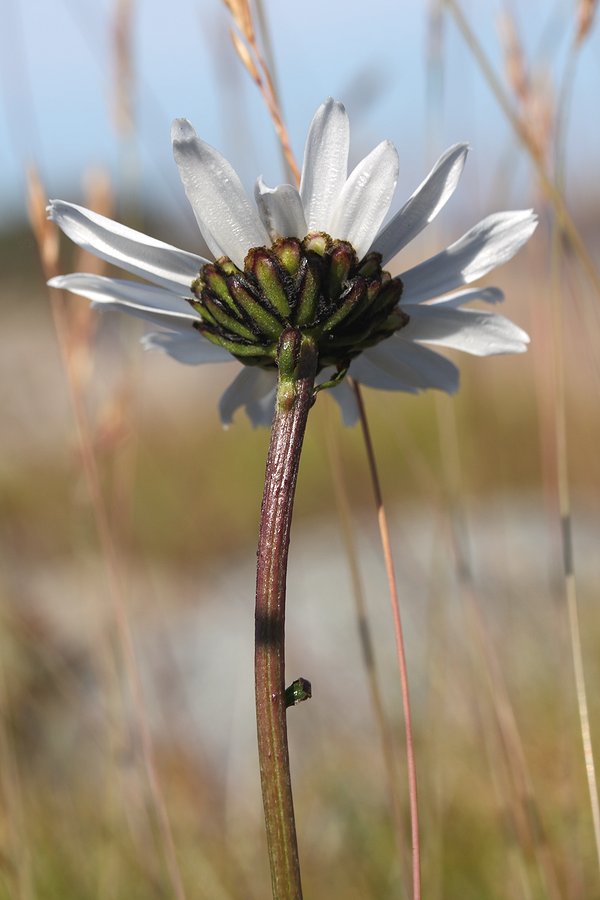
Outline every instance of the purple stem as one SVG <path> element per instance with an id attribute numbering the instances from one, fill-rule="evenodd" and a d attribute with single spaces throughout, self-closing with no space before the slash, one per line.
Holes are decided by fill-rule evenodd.
<path id="1" fill-rule="evenodd" d="M 274 900 L 301 900 L 302 893 L 289 763 L 285 693 L 285 609 L 287 564 L 294 497 L 301 452 L 308 414 L 313 401 L 313 389 L 317 363 L 317 352 L 314 342 L 292 328 L 282 334 L 279 345 L 277 397 L 266 467 L 257 558 L 255 637 L 255 677 L 258 748 L 264 811 Z"/>

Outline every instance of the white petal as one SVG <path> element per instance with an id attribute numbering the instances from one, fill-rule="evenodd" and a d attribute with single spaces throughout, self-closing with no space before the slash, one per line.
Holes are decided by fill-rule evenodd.
<path id="1" fill-rule="evenodd" d="M 349 374 L 362 385 L 383 390 L 393 390 L 418 393 L 422 386 L 414 384 L 415 378 L 414 374 L 410 369 L 400 377 L 396 374 L 389 374 L 364 354 L 351 362 Z"/>
<path id="2" fill-rule="evenodd" d="M 393 143 L 384 141 L 359 163 L 350 175 L 339 197 L 330 220 L 325 230 L 334 238 L 349 240 L 360 259 L 367 253 L 389 209 L 398 177 L 398 155 Z"/>
<path id="3" fill-rule="evenodd" d="M 471 229 L 460 239 L 445 250 L 401 275 L 404 286 L 402 302 L 407 304 L 420 302 L 448 292 L 484 276 L 487 272 L 511 259 L 532 234 L 537 225 L 537 218 L 532 210 L 497 213 L 487 217 Z"/>
<path id="4" fill-rule="evenodd" d="M 248 200 L 238 176 L 227 160 L 213 148 L 198 138 L 191 124 L 185 119 L 176 119 L 172 127 L 173 152 L 185 191 L 205 240 L 216 257 L 224 255 L 230 258 L 238 267 L 243 269 L 244 258 L 250 248 L 270 244 L 266 231 Z"/>
<path id="5" fill-rule="evenodd" d="M 351 363 L 350 374 L 360 382 L 368 386 L 388 390 L 399 390 L 414 393 L 427 388 L 437 388 L 453 394 L 458 388 L 459 376 L 457 367 L 446 358 L 424 347 L 402 340 L 399 335 L 395 340 L 389 339 L 364 353 Z"/>
<path id="6" fill-rule="evenodd" d="M 180 332 L 184 329 L 192 329 L 192 322 L 175 317 L 129 306 L 125 306 L 119 303 L 105 300 L 99 302 L 92 302 L 91 308 L 102 313 L 111 312 L 117 312 L 119 315 L 124 313 L 132 317 L 142 320 L 151 324 L 155 327 L 160 327 L 172 331 Z"/>
<path id="7" fill-rule="evenodd" d="M 270 236 L 272 242 L 282 237 L 294 237 L 302 239 L 308 232 L 301 199 L 297 189 L 291 185 L 283 184 L 273 189 L 269 188 L 260 177 L 255 186 L 255 198 L 261 219 Z"/>
<path id="8" fill-rule="evenodd" d="M 69 275 L 55 277 L 48 282 L 49 286 L 77 294 L 97 304 L 107 303 L 149 311 L 155 314 L 172 318 L 200 320 L 200 316 L 185 299 L 163 289 L 127 280 L 113 279 L 92 274 L 76 273 Z"/>
<path id="9" fill-rule="evenodd" d="M 446 305 L 435 304 L 430 306 L 425 305 L 413 306 L 410 312 L 410 322 L 390 341 L 407 340 L 421 341 L 460 350 L 479 356 L 485 356 L 504 353 L 525 352 L 529 339 L 528 335 L 516 325 L 502 316 L 482 311 L 450 308 Z"/>
<path id="10" fill-rule="evenodd" d="M 430 302 L 428 306 L 458 307 L 476 300 L 480 300 L 492 305 L 502 302 L 504 299 L 504 294 L 499 288 L 493 287 L 482 288 L 477 287 L 465 289 Z"/>
<path id="11" fill-rule="evenodd" d="M 254 427 L 271 425 L 274 413 L 276 386 L 277 382 L 275 370 L 265 370 L 258 367 L 244 366 L 231 384 L 225 391 L 219 402 L 219 410 L 222 421 L 225 427 L 229 426 L 237 409 L 243 406 Z"/>
<path id="12" fill-rule="evenodd" d="M 67 236 L 85 250 L 128 271 L 181 294 L 183 287 L 189 291 L 190 284 L 198 275 L 200 268 L 207 262 L 204 258 L 176 248 L 120 224 L 85 208 L 59 200 L 53 200 L 48 208 L 49 218 L 56 222 Z"/>
<path id="13" fill-rule="evenodd" d="M 183 329 L 176 331 L 167 331 L 148 334 L 141 339 L 145 350 L 160 350 L 179 362 L 191 365 L 218 362 L 231 362 L 232 358 L 230 354 L 222 348 L 213 344 L 204 338 L 196 329 L 190 328 Z"/>
<path id="14" fill-rule="evenodd" d="M 309 231 L 319 230 L 326 231 L 332 211 L 345 183 L 347 175 L 349 140 L 349 122 L 344 106 L 339 102 L 329 98 L 317 111 L 312 121 L 306 141 L 300 188 L 300 194 Z"/>
<path id="15" fill-rule="evenodd" d="M 330 396 L 339 405 L 344 425 L 351 427 L 357 423 L 359 418 L 359 410 L 355 394 L 346 377 L 339 384 L 334 387 L 323 392 Z"/>
<path id="16" fill-rule="evenodd" d="M 437 215 L 455 191 L 462 173 L 468 149 L 468 144 L 456 144 L 448 149 L 439 159 L 427 177 L 398 212 L 376 237 L 372 249 L 382 254 L 382 265 L 386 265 L 396 254 L 420 233 Z"/>

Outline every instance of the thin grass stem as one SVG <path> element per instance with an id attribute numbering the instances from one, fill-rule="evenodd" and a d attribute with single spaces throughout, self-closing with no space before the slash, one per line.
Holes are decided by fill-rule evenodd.
<path id="1" fill-rule="evenodd" d="M 553 233 L 553 245 L 552 262 L 554 286 L 553 295 L 553 329 L 556 366 L 556 400 L 554 421 L 557 468 L 556 472 L 563 565 L 563 585 L 568 617 L 570 645 L 573 667 L 580 730 L 593 828 L 596 856 L 600 869 L 600 807 L 597 776 L 590 725 L 588 699 L 579 619 L 576 576 L 572 535 L 572 517 L 569 479 L 568 442 L 568 430 L 566 418 L 566 386 L 562 320 L 562 298 L 559 283 L 560 232 L 556 226 Z"/>
<path id="2" fill-rule="evenodd" d="M 565 368 L 562 332 L 562 306 L 556 268 L 556 261 L 560 252 L 558 236 L 562 232 L 577 255 L 596 292 L 600 295 L 600 275 L 569 213 L 564 200 L 559 179 L 555 182 L 547 173 L 544 159 L 523 121 L 513 109 L 489 61 L 466 20 L 456 0 L 445 1 L 508 121 L 533 161 L 543 190 L 555 209 L 556 219 L 553 232 L 554 250 L 552 256 L 555 273 L 554 282 L 553 327 L 556 358 L 556 402 L 554 422 L 557 459 L 557 486 L 563 557 L 564 587 L 567 608 L 580 729 L 592 816 L 596 854 L 600 867 L 600 805 L 589 718 L 589 714 L 578 611 L 576 583 L 573 556 L 571 507 L 569 481 L 566 412 Z M 557 147 L 557 168 L 559 175 L 562 168 L 563 139 L 570 86 L 573 80 L 576 48 L 570 52 L 559 104 Z"/>
<path id="3" fill-rule="evenodd" d="M 81 461 L 105 567 L 114 616 L 128 683 L 132 693 L 137 731 L 148 784 L 163 844 L 168 873 L 177 900 L 187 900 L 177 857 L 169 818 L 157 771 L 153 746 L 146 714 L 140 676 L 127 612 L 119 558 L 113 539 L 109 515 L 103 494 L 91 428 L 82 392 L 79 387 L 69 343 L 69 331 L 65 308 L 64 292 L 53 289 L 50 298 L 53 321 L 66 376 L 70 402 L 73 412 Z M 39 197 L 45 195 L 33 178 L 31 184 L 31 218 L 45 277 L 49 279 L 59 274 L 57 263 L 57 245 L 54 228 L 39 215 Z"/>
<path id="4" fill-rule="evenodd" d="M 359 409 L 359 414 L 377 512 L 378 523 L 390 595 L 404 715 L 411 829 L 412 873 L 412 900 L 421 900 L 421 863 L 416 765 L 406 656 L 398 593 L 387 518 L 366 411 L 359 384 L 352 380 L 352 384 Z"/>
<path id="5" fill-rule="evenodd" d="M 494 644 L 490 636 L 476 588 L 469 544 L 469 528 L 462 495 L 462 468 L 455 409 L 445 398 L 438 397 L 436 406 L 442 453 L 443 475 L 446 488 L 451 540 L 458 584 L 478 649 L 477 655 L 473 643 L 469 642 L 474 672 L 484 672 L 487 680 L 489 701 L 497 730 L 500 755 L 505 763 L 509 781 L 506 802 L 511 804 L 511 813 L 516 833 L 523 836 L 520 849 L 533 847 L 545 894 L 551 900 L 560 900 L 560 892 L 552 854 L 544 830 L 528 767 L 518 722 Z"/>
<path id="6" fill-rule="evenodd" d="M 572 517 L 569 475 L 566 380 L 566 369 L 564 347 L 563 311 L 562 293 L 560 289 L 561 235 L 561 221 L 555 221 L 552 234 L 553 320 L 553 331 L 556 365 L 555 441 L 557 462 L 557 483 L 563 563 L 564 589 L 569 625 L 569 633 L 582 744 L 592 819 L 597 860 L 600 869 L 600 806 L 597 775 L 590 726 L 589 711 L 579 618 L 575 565 L 572 536 Z M 559 95 L 557 114 L 557 128 L 555 148 L 555 175 L 558 188 L 562 188 L 566 162 L 566 140 L 569 114 L 577 61 L 581 44 L 577 38 L 571 46 Z"/>
<path id="7" fill-rule="evenodd" d="M 526 124 L 514 110 L 503 87 L 482 47 L 469 25 L 456 0 L 444 0 L 467 44 L 479 66 L 486 81 L 506 118 L 534 164 L 542 189 L 554 207 L 562 228 L 596 292 L 600 297 L 600 274 L 571 216 L 560 190 L 546 172 L 545 161 L 539 147 L 533 139 Z"/>
<path id="8" fill-rule="evenodd" d="M 389 794 L 392 819 L 399 855 L 401 862 L 405 851 L 405 830 L 397 767 L 395 759 L 392 732 L 383 700 L 383 696 L 377 671 L 375 651 L 369 619 L 363 583 L 358 562 L 359 557 L 349 501 L 347 485 L 344 477 L 342 457 L 338 437 L 328 418 L 326 424 L 326 445 L 335 498 L 355 605 L 357 626 L 370 698 L 379 735 Z"/>
<path id="9" fill-rule="evenodd" d="M 6 670 L 4 661 L 0 661 L 0 707 L 2 711 L 0 718 L 0 758 L 2 762 L 0 777 L 0 792 L 3 802 L 7 849 L 3 855 L 2 869 L 8 870 L 12 876 L 11 880 L 15 885 L 14 900 L 35 900 L 32 871 L 32 856 L 26 827 L 21 775 L 16 751 L 12 742 L 9 724 L 10 718 L 8 713 L 10 701 Z"/>

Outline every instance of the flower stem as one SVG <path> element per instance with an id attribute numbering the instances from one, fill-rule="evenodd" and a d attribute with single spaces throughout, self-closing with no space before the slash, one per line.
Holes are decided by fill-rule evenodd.
<path id="1" fill-rule="evenodd" d="M 313 388 L 317 362 L 317 351 L 314 343 L 294 329 L 289 329 L 281 335 L 278 354 L 279 371 L 276 403 L 266 467 L 257 556 L 255 637 L 255 677 L 258 748 L 264 811 L 274 900 L 301 900 L 302 894 L 289 765 L 285 691 L 285 659 L 284 636 L 287 563 L 293 505 L 301 451 L 308 415 L 313 399 Z"/>

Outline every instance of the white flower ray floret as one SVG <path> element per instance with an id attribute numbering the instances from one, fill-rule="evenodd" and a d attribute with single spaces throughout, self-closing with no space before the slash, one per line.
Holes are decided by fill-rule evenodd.
<path id="1" fill-rule="evenodd" d="M 194 365 L 217 362 L 231 362 L 231 356 L 227 351 L 203 338 L 194 328 L 181 328 L 172 330 L 146 334 L 142 339 L 142 344 L 146 350 L 159 350 L 179 362 L 189 365 Z"/>
<path id="2" fill-rule="evenodd" d="M 308 231 L 322 230 L 327 232 L 330 218 L 340 194 L 347 180 L 347 174 L 349 147 L 349 121 L 343 104 L 329 97 L 318 109 L 313 118 L 306 141 L 299 193 L 303 203 Z"/>
<path id="3" fill-rule="evenodd" d="M 291 185 L 283 184 L 273 189 L 268 187 L 260 177 L 257 181 L 255 188 L 255 199 L 261 219 L 272 241 L 282 237 L 294 237 L 301 239 L 307 234 L 308 230 L 301 198 L 296 188 Z"/>
<path id="4" fill-rule="evenodd" d="M 244 407 L 254 427 L 262 425 L 269 426 L 272 419 L 276 388 L 276 379 L 273 372 L 255 367 L 243 367 L 234 380 L 224 392 L 219 402 L 219 410 L 222 422 L 226 428 L 232 423 L 234 413 L 239 407 Z"/>
<path id="5" fill-rule="evenodd" d="M 422 305 L 411 308 L 410 320 L 404 328 L 389 340 L 393 342 L 413 340 L 419 343 L 424 342 L 466 352 L 478 356 L 486 356 L 500 354 L 525 352 L 530 339 L 524 331 L 505 317 L 485 311 Z"/>
<path id="6" fill-rule="evenodd" d="M 63 232 L 81 248 L 106 261 L 172 291 L 179 296 L 189 293 L 190 283 L 197 275 L 200 268 L 208 261 L 204 258 L 164 243 L 80 206 L 59 200 L 52 200 L 48 208 L 49 218 L 57 223 Z"/>
<path id="7" fill-rule="evenodd" d="M 379 232 L 371 249 L 381 254 L 384 266 L 428 225 L 432 222 L 451 197 L 457 186 L 464 167 L 468 150 L 468 144 L 455 144 L 442 155 L 426 178 L 400 210 L 393 217 L 387 225 Z"/>
<path id="8" fill-rule="evenodd" d="M 368 252 L 383 220 L 387 214 L 392 200 L 398 176 L 398 154 L 392 142 L 384 141 L 357 165 L 348 178 L 340 194 L 327 227 L 323 230 L 336 237 L 349 241 L 353 245 L 359 260 Z"/>
<path id="9" fill-rule="evenodd" d="M 237 174 L 225 158 L 209 145 L 198 138 L 191 124 L 185 119 L 177 119 L 172 126 L 173 153 L 186 194 L 194 212 L 201 232 L 215 257 L 228 256 L 238 267 L 243 269 L 245 255 L 250 247 L 269 244 L 268 235 L 256 212 L 252 209 Z"/>
<path id="10" fill-rule="evenodd" d="M 163 318 L 189 319 L 200 322 L 202 316 L 185 300 L 164 289 L 128 280 L 114 279 L 94 274 L 76 273 L 74 274 L 54 277 L 48 282 L 49 286 L 75 293 L 98 305 L 109 303 L 131 309 L 136 309 L 153 313 L 158 319 Z"/>
<path id="11" fill-rule="evenodd" d="M 387 390 L 397 390 L 416 393 L 428 388 L 434 388 L 452 394 L 458 389 L 459 375 L 457 367 L 448 359 L 418 344 L 405 341 L 398 337 L 392 344 L 392 339 L 383 342 L 361 354 L 355 362 L 353 374 L 359 382 L 371 387 Z"/>
<path id="12" fill-rule="evenodd" d="M 435 256 L 401 274 L 403 285 L 402 303 L 408 305 L 428 300 L 481 278 L 491 270 L 510 260 L 530 237 L 537 226 L 537 219 L 532 210 L 492 213 L 468 231 L 457 241 Z"/>
<path id="13" fill-rule="evenodd" d="M 302 238 L 314 231 L 324 231 L 334 239 L 351 242 L 359 260 L 371 250 L 381 254 L 384 266 L 433 220 L 455 192 L 464 166 L 469 145 L 456 144 L 445 152 L 402 208 L 382 227 L 392 201 L 398 174 L 398 155 L 391 142 L 383 141 L 348 174 L 349 122 L 342 103 L 329 99 L 318 108 L 307 135 L 300 187 L 284 184 L 271 188 L 258 178 L 252 206 L 234 169 L 220 153 L 201 140 L 186 119 L 175 120 L 172 131 L 173 151 L 183 185 L 204 238 L 215 257 L 226 256 L 241 270 L 248 251 L 283 238 Z M 465 287 L 513 257 L 534 231 L 538 220 L 531 210 L 496 213 L 486 217 L 446 249 L 399 275 L 404 287 L 399 305 L 408 315 L 408 322 L 390 337 L 358 354 L 350 363 L 349 375 L 364 386 L 415 393 L 431 387 L 452 393 L 458 389 L 459 373 L 454 363 L 423 344 L 459 350 L 479 356 L 525 351 L 529 336 L 506 318 L 490 312 L 463 308 L 470 301 L 499 302 L 503 295 L 496 287 Z M 164 328 L 143 338 L 145 348 L 161 350 L 182 363 L 193 364 L 231 360 L 229 352 L 207 340 L 194 326 L 203 316 L 192 307 L 192 284 L 208 261 L 201 256 L 178 249 L 76 205 L 57 200 L 49 206 L 49 215 L 76 244 L 101 258 L 151 282 L 147 284 L 82 273 L 52 278 L 49 285 L 82 295 L 104 309 L 120 309 Z M 270 424 L 276 385 L 276 370 L 245 365 L 222 397 L 219 407 L 224 424 L 230 423 L 236 410 L 243 406 L 254 425 Z M 345 424 L 354 424 L 357 418 L 355 395 L 346 379 L 328 392 L 339 403 Z M 318 381 L 328 380 L 335 372 L 331 367 L 319 373 Z"/>

